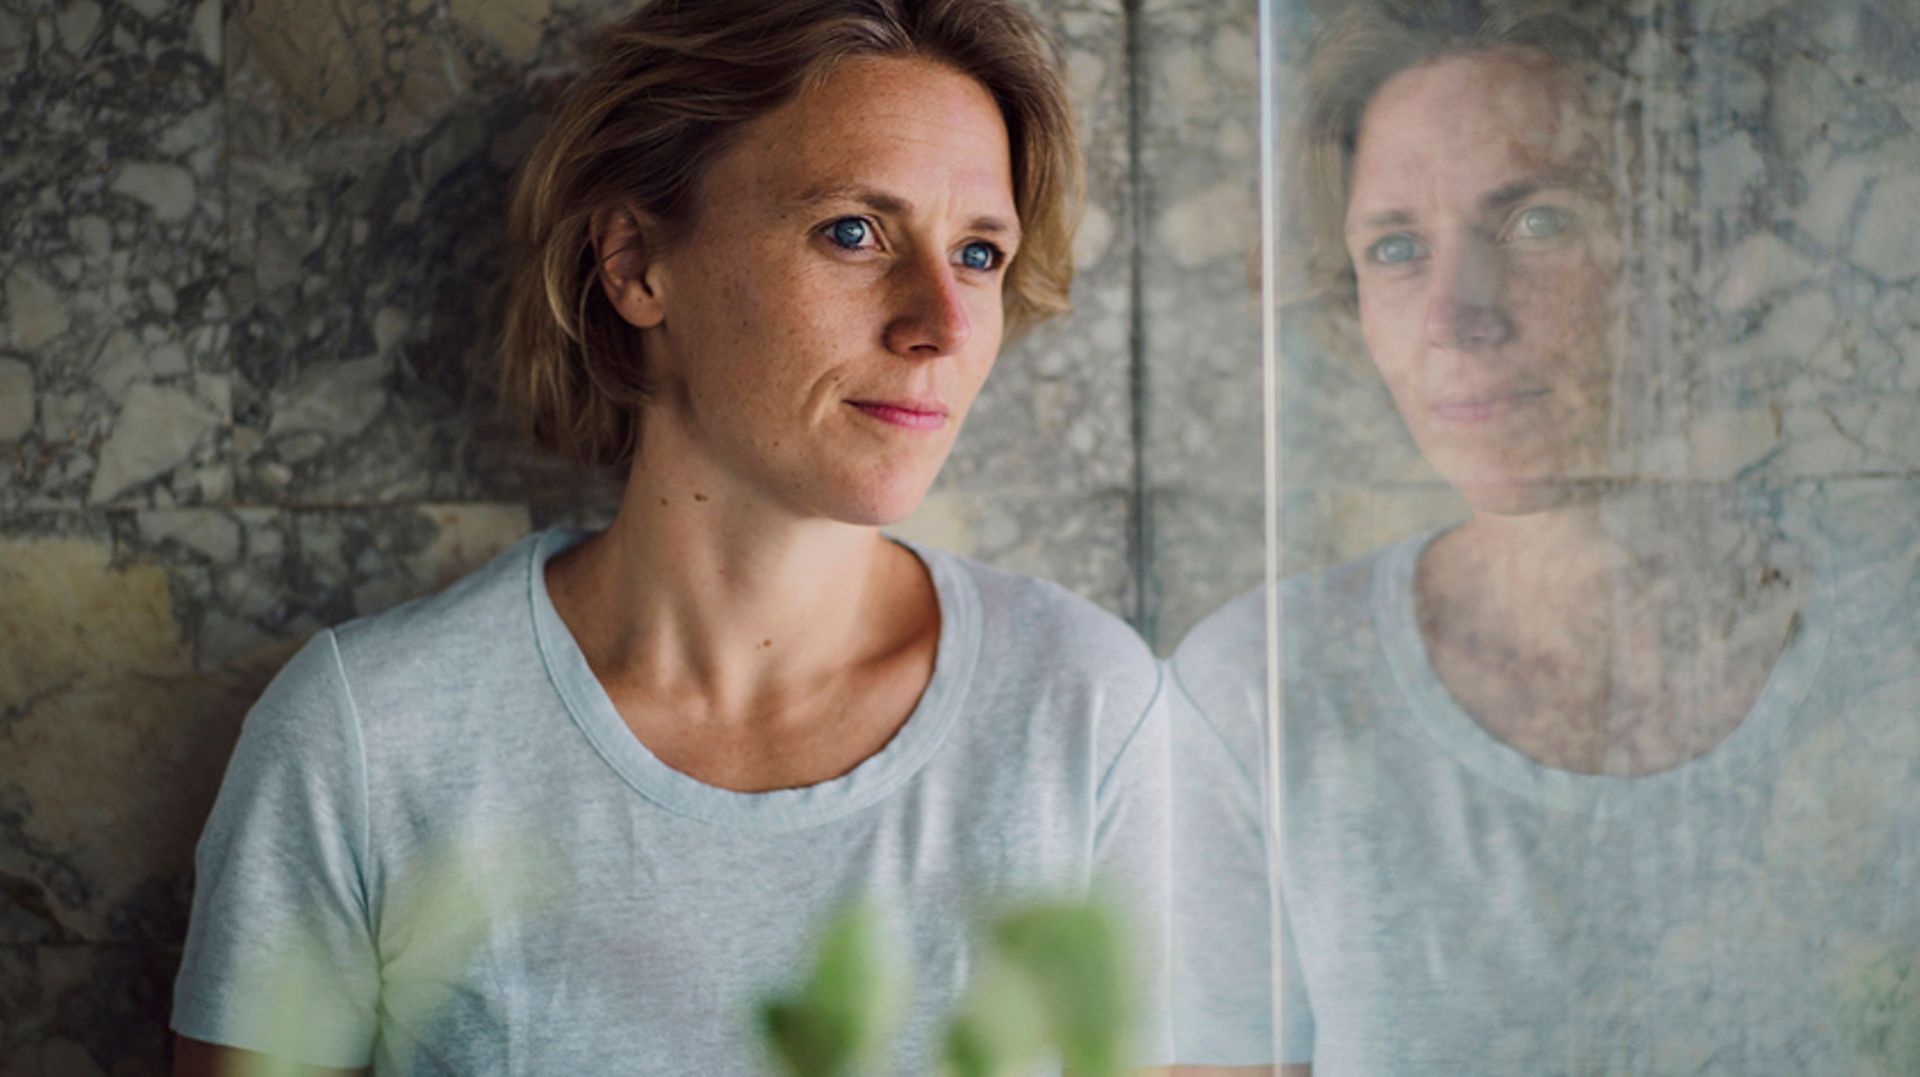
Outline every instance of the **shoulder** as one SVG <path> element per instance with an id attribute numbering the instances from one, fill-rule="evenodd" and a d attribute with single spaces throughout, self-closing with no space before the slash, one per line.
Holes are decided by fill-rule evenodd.
<path id="1" fill-rule="evenodd" d="M 349 694 L 341 667 L 338 642 L 333 629 L 323 629 L 310 638 L 279 670 L 247 714 L 229 764 L 228 785 L 259 772 L 305 767 L 316 761 L 342 766 L 359 754 Z"/>
<path id="2" fill-rule="evenodd" d="M 1169 661 L 1177 744 L 1197 750 L 1188 737 L 1217 738 L 1235 761 L 1260 758 L 1265 702 L 1268 589 L 1261 586 L 1230 601 L 1189 630 Z"/>
<path id="3" fill-rule="evenodd" d="M 471 682 L 475 675 L 507 668 L 500 658 L 515 653 L 531 656 L 537 653 L 531 609 L 530 576 L 541 543 L 553 540 L 550 532 L 529 535 L 487 564 L 437 593 L 335 627 L 341 671 L 357 700 L 378 699 L 397 693 L 416 695 Z"/>
<path id="4" fill-rule="evenodd" d="M 1313 691 L 1302 679 L 1317 681 L 1357 662 L 1374 662 L 1379 652 L 1374 643 L 1374 598 L 1380 573 L 1392 571 L 1397 558 L 1407 557 L 1422 539 L 1418 538 L 1282 581 L 1276 589 L 1256 588 L 1231 600 L 1192 628 L 1171 657 L 1174 706 L 1223 741 L 1236 757 L 1253 758 L 1259 752 L 1266 707 L 1269 603 L 1275 603 L 1289 692 Z"/>
<path id="5" fill-rule="evenodd" d="M 498 690 L 501 676 L 516 676 L 537 659 L 527 604 L 526 575 L 537 536 L 530 536 L 489 564 L 438 593 L 318 632 L 281 668 L 248 713 L 232 766 L 241 769 L 310 768 L 330 759 L 357 771 L 370 751 L 390 749 L 394 738 L 407 741 L 432 732 L 429 717 L 472 713 L 463 701 Z M 503 652 L 518 648 L 527 655 L 519 664 L 502 661 Z"/>
<path id="6" fill-rule="evenodd" d="M 1102 757 L 1115 755 L 1145 720 L 1158 711 L 1162 681 L 1160 663 L 1134 630 L 1110 612 L 1052 582 L 993 568 L 952 553 L 916 548 L 937 574 L 946 574 L 953 585 L 970 592 L 978 606 L 978 657 L 973 688 L 983 704 L 1008 714 L 1041 716 L 1063 729 L 1081 718 L 1094 720 Z"/>
<path id="7" fill-rule="evenodd" d="M 1156 662 L 1149 648 L 1129 625 L 1103 608 L 1053 582 L 995 568 L 955 554 L 922 549 L 921 555 L 944 562 L 977 594 L 985 647 L 991 650 L 1007 644 L 1031 654 L 1034 660 L 1066 675 L 1142 676 L 1151 682 Z"/>
<path id="8" fill-rule="evenodd" d="M 1357 622 L 1370 619 L 1375 576 L 1401 548 L 1394 545 L 1330 567 L 1285 579 L 1276 590 L 1260 587 L 1236 597 L 1196 624 L 1176 648 L 1171 661 L 1179 680 L 1191 690 L 1226 682 L 1239 689 L 1243 682 L 1264 682 L 1270 601 L 1278 604 L 1277 616 L 1283 639 L 1291 652 L 1311 646 L 1331 633 L 1340 634 Z"/>
<path id="9" fill-rule="evenodd" d="M 1171 660 L 1177 676 L 1183 681 L 1210 683 L 1224 678 L 1230 680 L 1263 679 L 1264 671 L 1267 606 L 1267 589 L 1263 587 L 1249 591 L 1228 602 L 1190 629 L 1175 650 Z"/>
<path id="10" fill-rule="evenodd" d="M 1314 571 L 1298 574 L 1283 581 L 1280 589 L 1281 619 L 1290 628 L 1313 625 L 1344 628 L 1356 622 L 1371 619 L 1375 595 L 1383 574 L 1392 574 L 1400 563 L 1415 556 L 1429 537 L 1423 534 Z"/>
<path id="11" fill-rule="evenodd" d="M 1155 661 L 1150 650 L 1130 626 L 1107 610 L 1053 582 L 992 567 L 951 552 L 915 546 L 916 552 L 939 574 L 972 593 L 977 602 L 984 647 L 992 651 L 1010 643 L 1061 672 L 1127 673 L 1153 669 Z"/>

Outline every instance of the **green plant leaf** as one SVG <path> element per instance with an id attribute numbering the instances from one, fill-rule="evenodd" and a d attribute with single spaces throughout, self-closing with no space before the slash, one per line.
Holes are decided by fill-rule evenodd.
<path id="1" fill-rule="evenodd" d="M 1052 1033 L 1043 1002 L 1031 977 L 996 951 L 986 953 L 973 976 L 961 1009 L 951 1024 L 945 1041 L 944 1070 L 952 1077 L 995 1077 L 1040 1063 L 1052 1046 Z"/>
<path id="2" fill-rule="evenodd" d="M 1115 917 L 1098 903 L 1067 903 L 1029 907 L 1002 917 L 995 927 L 994 942 L 999 953 L 1030 980 L 1065 1067 L 1080 1077 L 1104 1077 L 1119 1073 L 1126 1054 L 1126 1030 L 1130 1022 L 1129 984 L 1120 929 Z"/>
<path id="3" fill-rule="evenodd" d="M 796 1077 L 839 1077 L 872 1065 L 888 1044 L 904 1004 L 907 978 L 895 954 L 887 946 L 880 916 L 871 905 L 855 905 L 837 916 L 818 940 L 814 969 L 798 992 L 765 1000 L 758 1015 L 762 1034 L 785 1070 Z"/>

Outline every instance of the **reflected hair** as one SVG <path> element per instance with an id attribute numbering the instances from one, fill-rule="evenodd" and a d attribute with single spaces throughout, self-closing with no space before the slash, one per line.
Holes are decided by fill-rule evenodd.
<path id="1" fill-rule="evenodd" d="M 1504 49 L 1525 49 L 1544 53 L 1558 64 L 1586 69 L 1596 58 L 1596 44 L 1582 11 L 1601 6 L 1560 0 L 1353 0 L 1343 5 L 1312 43 L 1299 90 L 1305 103 L 1289 149 L 1283 246 L 1291 257 L 1279 283 L 1282 302 L 1314 311 L 1314 324 L 1329 347 L 1346 358 L 1363 358 L 1353 321 L 1357 306 L 1357 281 L 1343 232 L 1357 139 L 1366 109 L 1380 89 L 1397 74 L 1452 56 Z"/>
<path id="2" fill-rule="evenodd" d="M 508 223 L 512 259 L 498 389 L 539 448 L 613 472 L 629 466 L 640 437 L 640 408 L 650 392 L 638 332 L 620 318 L 600 288 L 591 221 L 602 211 L 628 207 L 650 215 L 662 230 L 649 241 L 669 247 L 693 226 L 701 177 L 743 125 L 780 107 L 826 78 L 838 64 L 866 57 L 913 57 L 944 64 L 979 81 L 998 106 L 1009 137 L 1014 203 L 1024 238 L 1003 282 L 1007 338 L 1069 308 L 1073 232 L 1083 195 L 1083 172 L 1058 48 L 1037 21 L 1007 0 L 654 0 L 604 32 L 516 181 Z"/>

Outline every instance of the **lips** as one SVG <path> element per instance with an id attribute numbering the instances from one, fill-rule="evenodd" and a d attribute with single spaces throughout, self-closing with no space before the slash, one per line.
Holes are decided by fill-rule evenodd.
<path id="1" fill-rule="evenodd" d="M 1545 398 L 1549 392 L 1546 388 L 1492 390 L 1453 394 L 1434 403 L 1431 409 L 1435 417 L 1445 422 L 1467 424 L 1492 420 L 1508 415 Z"/>
<path id="2" fill-rule="evenodd" d="M 949 418 L 949 412 L 945 405 L 936 400 L 899 399 L 895 400 L 851 400 L 846 402 L 862 413 L 880 422 L 903 429 L 923 431 L 934 431 L 944 428 Z"/>

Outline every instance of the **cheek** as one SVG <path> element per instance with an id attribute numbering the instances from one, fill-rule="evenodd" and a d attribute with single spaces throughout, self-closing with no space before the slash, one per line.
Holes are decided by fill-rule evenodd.
<path id="1" fill-rule="evenodd" d="M 1603 362 L 1607 351 L 1608 330 L 1616 315 L 1615 278 L 1590 258 L 1582 257 L 1516 274 L 1511 297 L 1512 315 L 1545 351 L 1554 354 L 1586 356 L 1595 362 Z"/>
<path id="2" fill-rule="evenodd" d="M 740 272 L 727 277 L 716 294 L 714 318 L 721 323 L 721 334 L 735 354 L 725 360 L 759 376 L 781 377 L 842 338 L 857 331 L 842 303 L 836 303 L 834 294 L 803 274 Z"/>
<path id="3" fill-rule="evenodd" d="M 1005 322 L 1005 304 L 999 293 L 995 292 L 984 295 L 978 302 L 971 304 L 970 321 L 974 338 L 971 342 L 974 351 L 981 356 L 982 377 L 992 365 L 1004 344 Z"/>
<path id="4" fill-rule="evenodd" d="M 1377 371 L 1397 397 L 1403 380 L 1411 370 L 1419 349 L 1424 297 L 1411 280 L 1370 284 L 1362 282 L 1359 288 L 1357 317 L 1364 344 Z"/>
<path id="5" fill-rule="evenodd" d="M 669 294 L 668 325 L 678 347 L 698 369 L 685 372 L 689 378 L 730 376 L 733 357 L 742 354 L 756 327 L 765 323 L 759 308 L 765 297 L 750 275 L 742 272 L 738 266 L 710 259 L 691 264 L 683 260 L 671 282 L 674 291 Z"/>
<path id="6" fill-rule="evenodd" d="M 977 358 L 962 364 L 962 372 L 963 390 L 967 395 L 965 403 L 970 408 L 972 401 L 977 397 L 997 360 L 997 349 L 982 354 Z"/>

